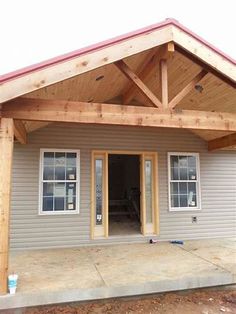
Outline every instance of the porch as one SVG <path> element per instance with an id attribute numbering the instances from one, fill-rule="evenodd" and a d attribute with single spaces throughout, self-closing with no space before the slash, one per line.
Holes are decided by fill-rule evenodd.
<path id="1" fill-rule="evenodd" d="M 16 295 L 6 295 L 0 297 L 0 309 L 30 306 L 44 304 L 68 302 L 153 293 L 230 284 L 236 283 L 236 238 L 226 238 L 222 239 L 216 239 L 185 241 L 184 245 L 174 245 L 167 242 L 160 242 L 156 244 L 140 243 L 99 246 L 92 246 L 62 249 L 15 251 L 10 253 L 10 271 L 19 274 L 19 283 Z"/>
<path id="2" fill-rule="evenodd" d="M 175 21 L 169 19 L 163 23 L 70 54 L 0 78 L 0 275 L 0 294 L 7 294 L 7 284 L 9 248 L 42 248 L 57 247 L 61 250 L 45 251 L 16 253 L 17 259 L 11 258 L 11 270 L 19 273 L 21 279 L 17 295 L 13 297 L 2 297 L 2 304 L 9 301 L 9 306 L 22 306 L 26 304 L 48 303 L 144 293 L 232 282 L 232 274 L 203 260 L 203 277 L 195 278 L 200 266 L 199 258 L 181 249 L 164 244 L 153 246 L 141 244 L 127 246 L 83 249 L 65 251 L 60 248 L 91 244 L 96 239 L 109 236 L 109 201 L 123 201 L 125 197 L 108 199 L 109 151 L 131 150 L 140 156 L 140 190 L 140 205 L 137 211 L 140 235 L 157 235 L 161 240 L 179 237 L 183 239 L 235 236 L 235 157 L 236 138 L 235 85 L 235 63 Z M 172 151 L 177 158 L 176 174 L 172 185 L 168 176 Z M 181 279 L 182 269 L 186 272 L 188 256 L 197 262 L 189 268 L 195 274 Z M 180 176 L 179 156 L 184 153 L 184 176 Z M 160 277 L 159 258 L 160 251 L 163 268 Z M 170 263 L 179 259 L 178 270 Z M 198 210 L 198 216 L 191 216 L 192 209 Z M 194 156 L 192 166 L 188 158 L 189 154 Z M 201 187 L 199 156 L 201 152 Z M 173 187 L 172 204 L 169 187 Z M 180 181 L 185 181 L 180 194 Z M 49 282 L 53 283 L 52 290 L 48 291 Z M 65 270 L 70 260 L 75 261 Z M 171 207 L 179 208 L 175 214 Z M 24 269 L 29 273 L 26 277 Z"/>

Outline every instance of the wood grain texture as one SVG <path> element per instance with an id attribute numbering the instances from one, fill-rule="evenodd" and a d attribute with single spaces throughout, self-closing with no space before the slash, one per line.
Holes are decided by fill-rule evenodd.
<path id="1" fill-rule="evenodd" d="M 0 122 L 0 294 L 4 294 L 7 293 L 7 287 L 8 265 L 9 241 L 9 230 L 10 208 L 11 183 L 12 161 L 13 152 L 14 132 L 14 128 L 13 119 L 8 119 L 2 118 Z"/>
<path id="2" fill-rule="evenodd" d="M 2 117 L 24 120 L 56 122 L 92 123 L 97 124 L 107 124 L 124 125 L 154 127 L 165 127 L 208 130 L 231 131 L 236 133 L 236 114 L 220 112 L 207 112 L 192 110 L 160 110 L 156 108 L 149 107 L 131 106 L 108 104 L 62 101 L 22 98 L 20 102 L 14 100 L 3 105 L 2 112 Z"/>
<path id="3" fill-rule="evenodd" d="M 159 53 L 160 47 L 159 50 L 151 50 L 145 59 L 140 65 L 136 72 L 140 79 L 144 82 L 149 75 L 156 63 L 156 61 L 159 56 Z M 137 91 L 137 90 L 134 85 L 135 84 L 130 84 L 127 89 L 127 87 L 126 86 L 124 92 L 122 92 L 123 103 L 125 104 L 129 104 L 132 99 Z"/>
<path id="4" fill-rule="evenodd" d="M 168 96 L 169 98 L 168 89 L 168 72 L 167 61 L 166 59 L 162 59 L 161 61 L 160 59 L 160 68 L 161 86 L 162 102 L 162 106 L 165 110 L 166 109 L 169 107 L 168 102 Z"/>
<path id="5" fill-rule="evenodd" d="M 169 106 L 171 109 L 175 108 L 186 95 L 193 89 L 196 85 L 197 84 L 206 76 L 208 72 L 205 70 L 203 70 L 195 76 L 178 94 L 170 101 Z"/>
<path id="6" fill-rule="evenodd" d="M 236 70 L 235 72 L 236 66 L 231 62 L 223 57 L 214 50 L 209 48 L 207 45 L 204 45 L 197 39 L 192 36 L 190 36 L 185 32 L 173 26 L 173 41 L 183 48 L 190 54 L 191 54 L 202 61 L 206 64 L 211 66 L 211 68 L 218 72 L 220 76 L 222 74 L 234 81 L 234 86 L 236 83 Z"/>
<path id="7" fill-rule="evenodd" d="M 157 47 L 172 40 L 172 34 L 171 32 L 172 26 L 167 26 L 164 28 L 158 29 L 151 32 L 122 41 L 119 42 L 114 45 L 110 45 L 100 49 L 86 53 L 68 60 L 27 74 L 1 84 L 0 89 L 0 103 L 25 94 L 73 77 L 80 74 L 85 73 L 98 68 L 112 63 L 119 60 L 139 53 L 152 48 Z"/>
<path id="8" fill-rule="evenodd" d="M 159 100 L 153 93 L 143 82 L 131 69 L 123 60 L 121 60 L 115 63 L 115 64 L 122 73 L 130 80 L 131 80 L 141 93 L 156 107 L 162 108 L 162 104 Z"/>
<path id="9" fill-rule="evenodd" d="M 228 148 L 236 146 L 236 133 L 234 133 L 223 137 L 212 140 L 208 142 L 208 150 L 211 151 L 218 150 L 216 149 Z"/>
<path id="10" fill-rule="evenodd" d="M 23 122 L 19 120 L 15 120 L 14 123 L 14 135 L 17 140 L 22 144 L 26 144 L 27 140 L 27 135 L 25 126 Z"/>
<path id="11" fill-rule="evenodd" d="M 38 90 L 25 96 L 32 98 L 57 99 L 62 100 L 94 102 L 106 102 L 124 94 L 131 84 L 122 73 L 115 68 L 113 63 L 96 69 L 50 86 Z M 193 88 L 179 103 L 175 108 L 211 111 L 236 112 L 236 89 L 232 87 L 209 72 L 201 81 L 201 86 L 204 88 L 201 94 Z M 176 50 L 167 61 L 168 71 L 168 88 L 169 100 L 172 99 L 186 87 L 203 68 Z M 153 60 L 148 67 L 148 75 L 143 77 L 139 72 L 142 65 L 151 53 L 151 49 L 124 59 L 129 66 L 155 95 L 160 101 L 161 97 L 161 89 L 159 60 L 161 55 L 160 48 L 157 51 L 157 61 Z M 132 96 L 130 102 L 124 101 L 124 103 L 141 104 L 150 105 L 149 101 L 135 88 L 135 92 Z"/>

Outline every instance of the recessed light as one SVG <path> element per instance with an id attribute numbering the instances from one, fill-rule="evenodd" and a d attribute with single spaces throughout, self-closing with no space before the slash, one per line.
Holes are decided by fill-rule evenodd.
<path id="1" fill-rule="evenodd" d="M 195 86 L 195 90 L 199 92 L 200 93 L 202 93 L 204 88 L 203 89 L 202 85 L 198 84 L 196 85 Z"/>
<path id="2" fill-rule="evenodd" d="M 98 81 L 104 78 L 104 75 L 100 75 L 102 76 L 98 76 L 96 79 L 96 81 Z"/>

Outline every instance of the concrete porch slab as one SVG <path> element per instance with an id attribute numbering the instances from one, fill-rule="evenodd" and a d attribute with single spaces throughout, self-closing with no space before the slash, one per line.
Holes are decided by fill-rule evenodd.
<path id="1" fill-rule="evenodd" d="M 16 295 L 0 296 L 0 309 L 22 307 L 46 304 L 79 301 L 145 294 L 160 292 L 230 284 L 236 283 L 236 238 L 208 240 L 186 241 L 183 246 L 162 242 L 155 244 L 144 243 L 72 248 L 68 249 L 60 249 L 25 251 L 16 251 L 11 253 L 10 260 L 10 272 L 16 272 L 19 276 L 19 283 Z"/>

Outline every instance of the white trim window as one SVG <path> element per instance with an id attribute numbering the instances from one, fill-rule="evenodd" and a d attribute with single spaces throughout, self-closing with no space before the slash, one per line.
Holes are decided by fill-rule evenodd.
<path id="1" fill-rule="evenodd" d="M 39 209 L 39 214 L 57 214 L 78 213 L 79 209 L 79 171 L 79 159 L 80 155 L 78 150 L 52 149 L 40 149 L 40 170 Z"/>
<path id="2" fill-rule="evenodd" d="M 200 210 L 201 208 L 200 201 L 200 176 L 199 153 L 186 153 L 172 152 L 168 154 L 168 174 L 169 196 L 169 211 L 185 211 Z"/>

